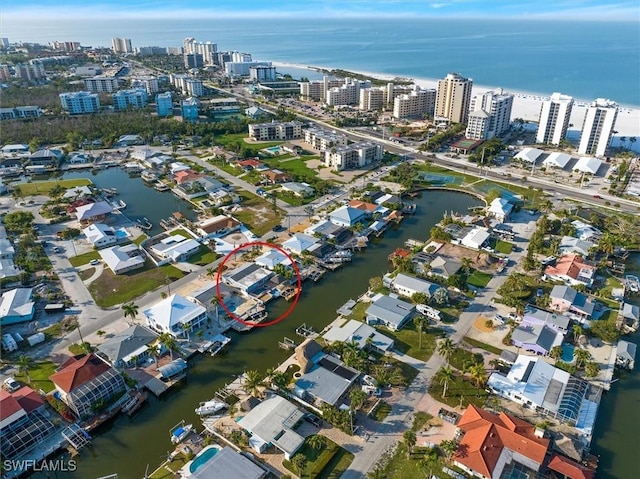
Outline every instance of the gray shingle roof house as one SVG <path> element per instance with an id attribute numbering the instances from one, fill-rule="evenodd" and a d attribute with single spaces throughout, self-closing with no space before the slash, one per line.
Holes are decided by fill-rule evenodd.
<path id="1" fill-rule="evenodd" d="M 548 355 L 552 348 L 561 344 L 563 339 L 563 334 L 545 324 L 533 324 L 527 323 L 521 325 L 514 329 L 511 338 L 514 345 L 535 353 L 541 355 Z"/>
<path id="2" fill-rule="evenodd" d="M 148 346 L 158 338 L 158 334 L 143 326 L 135 325 L 123 331 L 108 339 L 97 348 L 96 354 L 105 360 L 114 367 L 118 368 L 134 366 L 134 357 L 137 357 L 138 361 L 148 356 Z"/>
<path id="3" fill-rule="evenodd" d="M 624 367 L 629 369 L 633 369 L 635 365 L 635 358 L 637 347 L 636 343 L 627 342 L 629 341 L 619 340 L 617 345 L 616 352 L 616 361 L 619 366 Z"/>
<path id="4" fill-rule="evenodd" d="M 460 269 L 462 265 L 460 262 L 447 258 L 438 255 L 430 264 L 430 274 L 437 275 L 446 278 L 456 274 Z"/>
<path id="5" fill-rule="evenodd" d="M 361 210 L 347 206 L 342 207 L 337 209 L 330 213 L 329 218 L 331 222 L 335 224 L 340 226 L 349 227 L 353 226 L 357 223 L 364 220 L 365 216 L 365 212 Z"/>
<path id="6" fill-rule="evenodd" d="M 382 324 L 392 330 L 400 330 L 404 325 L 413 315 L 415 311 L 415 306 L 407 302 L 386 295 L 378 294 L 372 300 L 371 304 L 366 311 L 366 319 L 368 324 Z"/>
<path id="7" fill-rule="evenodd" d="M 556 311 L 563 312 L 567 311 L 589 317 L 593 315 L 595 304 L 585 295 L 566 285 L 555 285 L 550 294 L 550 308 Z"/>
<path id="8" fill-rule="evenodd" d="M 337 325 L 333 327 L 322 336 L 329 344 L 336 341 L 345 342 L 356 342 L 359 348 L 363 349 L 368 346 L 375 349 L 380 352 L 384 353 L 392 348 L 394 343 L 392 339 L 379 332 L 369 325 L 355 320 L 351 320 L 342 325 Z M 370 344 L 366 343 L 369 338 L 371 340 Z"/>
<path id="9" fill-rule="evenodd" d="M 316 361 L 313 367 L 296 381 L 294 391 L 295 395 L 303 399 L 308 396 L 319 405 L 324 403 L 336 406 L 340 403 L 345 394 L 351 389 L 360 375 L 360 372 L 353 368 L 347 366 L 341 361 L 329 355 L 323 355 L 320 360 Z"/>

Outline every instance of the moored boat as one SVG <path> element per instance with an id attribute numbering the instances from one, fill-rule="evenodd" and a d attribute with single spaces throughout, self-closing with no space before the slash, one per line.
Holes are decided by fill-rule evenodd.
<path id="1" fill-rule="evenodd" d="M 167 184 L 157 181 L 154 185 L 154 189 L 156 189 L 158 191 L 162 192 L 170 190 L 170 188 Z"/>
<path id="2" fill-rule="evenodd" d="M 173 444 L 177 444 L 183 441 L 191 432 L 194 426 L 191 424 L 184 425 L 184 420 L 178 427 L 174 428 L 171 432 L 171 441 Z"/>
<path id="3" fill-rule="evenodd" d="M 195 413 L 201 416 L 206 416 L 213 415 L 228 407 L 226 403 L 213 400 L 209 400 L 211 401 L 202 402 L 199 407 L 195 409 Z"/>

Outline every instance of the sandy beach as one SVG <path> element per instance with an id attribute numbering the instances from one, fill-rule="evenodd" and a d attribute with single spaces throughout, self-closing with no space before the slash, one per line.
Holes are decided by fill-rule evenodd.
<path id="1" fill-rule="evenodd" d="M 512 119 L 521 118 L 526 121 L 537 123 L 542 102 L 548 99 L 552 92 L 547 96 L 534 93 L 502 88 L 503 91 L 514 95 L 514 100 L 512 112 Z M 613 141 L 614 146 L 619 145 L 621 137 L 630 137 L 634 136 L 640 139 L 640 108 L 621 105 L 616 122 L 615 129 L 617 133 Z M 583 123 L 587 107 L 593 99 L 575 99 L 570 122 L 574 126 L 569 128 L 568 137 L 577 138 Z M 277 67 L 287 67 L 317 71 L 322 69 L 329 70 L 334 68 L 326 66 L 315 66 L 278 62 L 272 62 Z M 403 76 L 358 70 L 353 72 L 375 78 L 391 81 L 397 77 L 406 78 Z M 410 78 L 414 83 L 422 88 L 437 88 L 438 79 L 416 78 Z M 473 90 L 474 95 L 489 91 L 500 91 L 501 87 L 493 87 L 474 83 Z M 640 142 L 636 142 L 633 149 L 640 152 Z M 561 93 L 570 95 L 570 91 Z M 625 145 L 630 146 L 629 141 Z"/>

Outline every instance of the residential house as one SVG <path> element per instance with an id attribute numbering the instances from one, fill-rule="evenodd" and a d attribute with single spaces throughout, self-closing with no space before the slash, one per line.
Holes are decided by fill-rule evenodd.
<path id="1" fill-rule="evenodd" d="M 104 221 L 107 215 L 113 211 L 112 205 L 104 201 L 100 201 L 93 203 L 89 203 L 78 206 L 75 211 L 76 218 L 82 223 L 85 224 Z"/>
<path id="2" fill-rule="evenodd" d="M 351 208 L 357 209 L 363 211 L 367 217 L 374 215 L 374 213 L 380 213 L 382 214 L 389 210 L 388 209 L 380 205 L 359 200 L 351 200 L 348 205 Z"/>
<path id="3" fill-rule="evenodd" d="M 150 246 L 151 251 L 160 258 L 176 262 L 184 261 L 191 256 L 200 251 L 202 245 L 194 239 L 178 234 L 176 235 L 171 235 Z"/>
<path id="4" fill-rule="evenodd" d="M 549 265 L 545 267 L 544 272 L 548 279 L 562 281 L 572 286 L 583 285 L 587 287 L 591 287 L 595 278 L 597 267 L 587 262 L 579 256 L 574 254 L 568 254 L 561 257 L 557 260 L 555 265 Z"/>
<path id="5" fill-rule="evenodd" d="M 13 243 L 9 239 L 5 238 L 0 238 L 0 259 L 13 260 L 15 253 L 15 249 Z"/>
<path id="6" fill-rule="evenodd" d="M 0 325 L 5 326 L 18 323 L 27 322 L 33 320 L 35 312 L 35 304 L 32 298 L 32 288 L 16 288 L 12 290 L 4 292 L 0 300 Z"/>
<path id="7" fill-rule="evenodd" d="M 373 350 L 379 353 L 383 354 L 393 349 L 394 341 L 390 338 L 379 332 L 370 325 L 354 320 L 350 320 L 345 323 L 333 326 L 323 335 L 323 339 L 328 343 L 339 342 L 350 343 L 354 342 L 358 345 L 359 349 Z"/>
<path id="8" fill-rule="evenodd" d="M 225 446 L 212 456 L 207 447 L 193 460 L 199 460 L 199 466 L 192 473 L 189 467 L 188 476 L 183 475 L 184 479 L 227 479 L 230 477 L 234 479 L 262 479 L 267 476 L 267 471 L 262 468 L 249 458 L 228 446 Z M 206 455 L 210 458 L 204 462 L 200 458 Z"/>
<path id="9" fill-rule="evenodd" d="M 425 294 L 430 298 L 440 286 L 436 284 L 402 273 L 398 273 L 393 279 L 390 275 L 386 275 L 383 279 L 385 284 L 391 289 L 401 295 L 407 298 L 411 298 L 414 294 L 419 293 Z"/>
<path id="10" fill-rule="evenodd" d="M 627 342 L 629 341 L 619 340 L 616 347 L 616 365 L 628 369 L 633 370 L 635 366 L 635 358 L 637 347 L 636 343 Z"/>
<path id="11" fill-rule="evenodd" d="M 577 254 L 586 257 L 590 255 L 592 248 L 596 245 L 593 242 L 569 236 L 563 236 L 559 245 L 558 250 L 560 255 L 571 254 Z"/>
<path id="12" fill-rule="evenodd" d="M 445 278 L 445 279 L 458 273 L 462 266 L 461 262 L 448 258 L 438 255 L 431 261 L 429 273 L 433 275 L 439 276 Z"/>
<path id="13" fill-rule="evenodd" d="M 241 168 L 248 171 L 255 170 L 260 171 L 266 168 L 264 164 L 257 158 L 247 158 L 249 159 L 238 160 L 232 163 L 233 166 Z"/>
<path id="14" fill-rule="evenodd" d="M 16 277 L 20 274 L 20 270 L 18 268 L 14 263 L 12 259 L 0 259 L 0 279 Z"/>
<path id="15" fill-rule="evenodd" d="M 112 367 L 93 354 L 71 357 L 57 372 L 50 376 L 59 398 L 72 410 L 77 417 L 83 419 L 95 414 L 97 408 L 125 392 L 126 388 L 123 376 Z"/>
<path id="16" fill-rule="evenodd" d="M 45 408 L 45 404 L 40 395 L 28 386 L 24 386 L 11 393 L 0 389 L 0 436 L 2 440 L 0 444 L 0 450 L 4 461 L 17 460 L 45 441 L 56 432 L 56 428 L 50 419 L 50 414 Z"/>
<path id="17" fill-rule="evenodd" d="M 596 228 L 589 224 L 579 220 L 576 220 L 571 223 L 575 230 L 575 236 L 581 240 L 597 242 L 602 236 L 602 231 Z"/>
<path id="18" fill-rule="evenodd" d="M 568 332 L 568 327 L 570 322 L 570 318 L 562 314 L 551 312 L 530 306 L 527 306 L 524 311 L 523 318 L 523 323 L 540 324 L 545 324 L 555 330 L 564 334 Z"/>
<path id="19" fill-rule="evenodd" d="M 250 107 L 244 110 L 245 115 L 251 119 L 262 119 L 267 117 L 271 114 L 265 110 L 264 110 L 259 107 Z"/>
<path id="20" fill-rule="evenodd" d="M 99 253 L 104 262 L 114 274 L 122 274 L 139 269 L 144 267 L 145 263 L 145 256 L 135 243 L 122 246 L 115 246 L 100 250 Z"/>
<path id="21" fill-rule="evenodd" d="M 539 413 L 564 422 L 571 422 L 581 435 L 590 440 L 598 409 L 600 393 L 600 388 L 551 365 L 540 358 L 535 356 L 519 355 L 506 376 L 499 372 L 493 372 L 488 381 L 488 387 L 493 393 L 531 409 L 537 409 Z"/>
<path id="22" fill-rule="evenodd" d="M 301 255 L 304 251 L 308 251 L 311 247 L 319 243 L 319 240 L 315 237 L 300 233 L 296 233 L 292 236 L 281 245 L 287 251 L 294 254 Z"/>
<path id="23" fill-rule="evenodd" d="M 278 265 L 291 266 L 292 264 L 291 260 L 283 253 L 278 250 L 273 248 L 269 248 L 266 252 L 261 255 L 254 260 L 255 264 L 264 268 L 271 271 Z"/>
<path id="24" fill-rule="evenodd" d="M 490 237 L 489 232 L 485 228 L 477 227 L 468 232 L 460 241 L 460 244 L 469 248 L 473 249 L 478 250 L 484 247 L 487 243 Z"/>
<path id="25" fill-rule="evenodd" d="M 556 479 L 595 479 L 596 475 L 594 470 L 567 457 L 554 453 L 549 461 L 547 465 L 547 469 L 554 472 L 549 477 Z"/>
<path id="26" fill-rule="evenodd" d="M 302 182 L 286 182 L 281 185 L 281 188 L 286 191 L 290 192 L 299 197 L 304 198 L 309 197 L 314 195 L 315 191 L 309 184 Z"/>
<path id="27" fill-rule="evenodd" d="M 181 185 L 181 184 L 199 179 L 204 177 L 204 175 L 196 172 L 190 169 L 185 169 L 187 170 L 183 170 L 177 171 L 174 175 L 173 173 L 173 178 L 177 185 Z"/>
<path id="28" fill-rule="evenodd" d="M 188 300 L 182 296 L 177 294 L 173 294 L 143 312 L 149 327 L 154 331 L 160 334 L 167 333 L 177 338 L 182 337 L 188 337 L 188 334 L 198 328 L 203 326 L 207 318 L 207 311 L 205 307 Z"/>
<path id="29" fill-rule="evenodd" d="M 93 191 L 87 186 L 77 186 L 72 188 L 67 189 L 63 195 L 62 199 L 70 199 L 74 200 L 80 198 L 89 198 L 93 196 Z"/>
<path id="30" fill-rule="evenodd" d="M 204 239 L 209 239 L 224 236 L 239 229 L 243 224 L 232 217 L 223 215 L 219 215 L 212 218 L 202 220 L 196 223 L 196 232 Z"/>
<path id="31" fill-rule="evenodd" d="M 589 318 L 593 315 L 595 304 L 589 297 L 577 291 L 572 287 L 565 285 L 555 285 L 550 294 L 550 309 L 560 312 L 567 312 L 579 315 L 585 318 Z"/>
<path id="32" fill-rule="evenodd" d="M 553 347 L 560 346 L 562 343 L 564 335 L 546 324 L 534 323 L 524 321 L 513 330 L 511 337 L 512 345 L 538 355 L 547 356 Z"/>
<path id="33" fill-rule="evenodd" d="M 137 325 L 133 325 L 127 329 L 110 337 L 97 347 L 96 354 L 108 363 L 115 368 L 130 368 L 143 361 L 149 357 L 148 347 L 157 342 L 158 334 L 143 326 Z"/>
<path id="34" fill-rule="evenodd" d="M 35 166 L 53 167 L 57 167 L 62 157 L 62 153 L 57 150 L 46 149 L 36 150 L 29 158 L 30 165 Z"/>
<path id="35" fill-rule="evenodd" d="M 296 381 L 293 393 L 298 397 L 309 402 L 313 402 L 318 408 L 323 404 L 328 404 L 334 406 L 339 406 L 352 388 L 356 385 L 361 373 L 357 370 L 346 365 L 338 359 L 323 353 L 318 353 L 312 359 L 312 364 L 309 370 Z"/>
<path id="36" fill-rule="evenodd" d="M 178 185 L 174 190 L 177 195 L 185 199 L 190 200 L 203 196 L 205 196 L 225 188 L 226 186 L 222 183 L 208 176 L 204 176 L 190 181 L 186 181 Z"/>
<path id="37" fill-rule="evenodd" d="M 359 209 L 354 208 L 347 206 L 343 206 L 329 213 L 329 220 L 333 223 L 337 225 L 349 228 L 354 226 L 358 223 L 363 222 L 366 216 L 365 212 Z"/>
<path id="38" fill-rule="evenodd" d="M 508 220 L 513 210 L 514 205 L 507 200 L 499 197 L 494 199 L 490 204 L 487 212 L 489 216 L 493 217 L 500 222 L 504 222 Z"/>
<path id="39" fill-rule="evenodd" d="M 114 229 L 111 227 L 102 223 L 94 223 L 81 230 L 87 239 L 94 247 L 98 249 L 118 243 L 119 239 Z"/>
<path id="40" fill-rule="evenodd" d="M 232 270 L 224 272 L 222 278 L 225 283 L 232 287 L 236 288 L 246 294 L 249 295 L 258 291 L 267 283 L 274 273 L 262 267 L 255 263 L 245 263 Z"/>
<path id="41" fill-rule="evenodd" d="M 407 249 L 399 247 L 398 246 L 388 257 L 388 261 L 392 261 L 396 258 L 402 258 L 400 259 L 409 258 L 411 255 L 411 251 Z"/>
<path id="42" fill-rule="evenodd" d="M 366 320 L 368 324 L 380 324 L 394 331 L 401 329 L 413 316 L 415 312 L 415 306 L 407 302 L 382 294 L 378 294 L 373 297 L 370 305 L 366 311 Z"/>
<path id="43" fill-rule="evenodd" d="M 271 184 L 278 184 L 287 182 L 291 181 L 291 177 L 286 173 L 280 170 L 276 169 L 268 170 L 262 173 L 262 177 L 266 180 Z"/>
<path id="44" fill-rule="evenodd" d="M 271 444 L 284 453 L 285 460 L 289 460 L 300 448 L 304 442 L 304 438 L 295 431 L 296 424 L 303 420 L 304 412 L 291 402 L 280 396 L 275 395 L 263 401 L 242 417 L 238 422 L 238 426 L 247 431 L 251 436 L 249 443 L 257 453 L 264 453 Z"/>
<path id="45" fill-rule="evenodd" d="M 460 419 L 457 425 L 459 431 L 462 435 L 458 448 L 452 457 L 453 464 L 462 469 L 473 476 L 487 479 L 505 477 L 511 477 L 512 471 L 520 470 L 541 471 L 550 444 L 549 440 L 542 437 L 537 432 L 534 426 L 516 417 L 503 412 L 497 415 L 479 408 L 473 405 L 469 405 Z"/>
<path id="46" fill-rule="evenodd" d="M 324 239 L 331 240 L 338 244 L 342 243 L 349 239 L 353 236 L 353 232 L 347 228 L 335 224 L 327 220 L 321 220 L 321 221 L 312 225 L 305 230 L 306 234 L 324 238 Z"/>
<path id="47" fill-rule="evenodd" d="M 621 314 L 623 321 L 628 324 L 634 329 L 638 329 L 640 322 L 640 309 L 638 306 L 625 302 L 622 305 Z"/>

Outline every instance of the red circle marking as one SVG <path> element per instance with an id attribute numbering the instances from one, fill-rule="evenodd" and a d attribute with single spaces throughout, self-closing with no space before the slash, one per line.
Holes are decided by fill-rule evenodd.
<path id="1" fill-rule="evenodd" d="M 216 277 L 216 295 L 219 303 L 227 314 L 236 321 L 248 326 L 259 327 L 264 327 L 276 324 L 289 316 L 296 306 L 299 299 L 302 288 L 302 278 L 296 263 L 289 253 L 279 246 L 267 242 L 257 241 L 242 244 L 234 249 L 225 256 L 219 266 Z M 293 302 L 287 310 L 279 317 L 271 321 L 264 323 L 251 323 L 244 320 L 234 313 L 230 311 L 224 302 L 220 290 L 220 286 L 221 278 L 225 263 L 234 255 L 242 250 L 254 246 L 264 246 L 275 249 L 285 255 L 292 265 L 297 279 L 297 292 Z"/>

